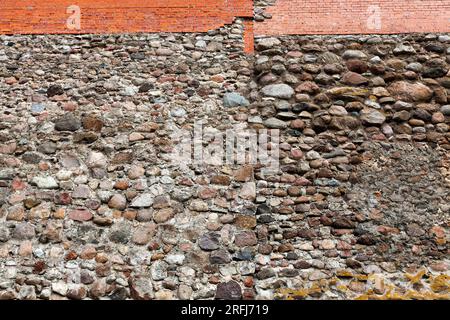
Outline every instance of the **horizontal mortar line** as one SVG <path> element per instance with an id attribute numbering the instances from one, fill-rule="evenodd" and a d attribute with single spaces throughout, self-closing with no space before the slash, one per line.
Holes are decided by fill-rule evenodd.
<path id="1" fill-rule="evenodd" d="M 200 8 L 198 9 L 210 8 L 213 10 L 227 10 L 228 12 L 228 7 L 208 6 L 179 6 L 175 7 L 175 6 L 171 7 L 149 6 L 123 6 L 119 7 L 113 6 L 107 7 L 89 6 L 82 6 L 79 8 L 90 9 L 102 9 L 106 8 L 123 9 L 131 8 L 144 9 L 152 8 L 161 10 L 170 9 L 181 9 L 190 8 L 195 9 Z M 5 10 L 24 10 L 29 11 L 45 9 L 54 8 L 66 8 L 69 6 L 37 6 L 32 8 L 28 7 L 1 7 L 0 5 L 0 9 Z"/>

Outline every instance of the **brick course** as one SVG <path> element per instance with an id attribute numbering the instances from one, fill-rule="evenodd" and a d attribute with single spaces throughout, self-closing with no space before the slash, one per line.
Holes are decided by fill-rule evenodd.
<path id="1" fill-rule="evenodd" d="M 268 8 L 266 12 L 272 14 L 272 18 L 255 25 L 255 35 L 309 34 L 386 34 L 420 32 L 450 32 L 450 0 L 336 0 L 277 0 L 274 6 Z"/>
<path id="2" fill-rule="evenodd" d="M 13 34 L 76 33 L 109 33 L 132 32 L 203 32 L 232 23 L 235 17 L 251 17 L 253 13 L 252 0 L 192 0 L 188 1 L 182 0 L 80 0 L 56 0 L 47 2 L 35 0 L 1 0 L 0 5 L 0 33 Z M 72 5 L 78 5 L 81 10 L 81 30 L 67 28 L 66 23 L 71 14 L 67 12 L 67 8 Z"/>

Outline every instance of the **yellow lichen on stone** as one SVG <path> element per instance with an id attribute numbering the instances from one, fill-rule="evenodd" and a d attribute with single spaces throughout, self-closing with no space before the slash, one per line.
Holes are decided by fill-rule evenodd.
<path id="1" fill-rule="evenodd" d="M 293 300 L 304 299 L 308 297 L 313 298 L 321 297 L 322 293 L 331 292 L 347 299 L 366 300 L 450 300 L 450 276 L 445 274 L 433 276 L 429 274 L 427 275 L 427 271 L 424 267 L 415 274 L 405 274 L 405 280 L 398 283 L 392 281 L 380 274 L 354 274 L 347 270 L 341 270 L 336 273 L 335 277 L 328 279 L 323 279 L 313 282 L 309 288 L 291 289 L 285 288 L 277 290 L 277 299 Z M 359 287 L 354 283 L 359 283 L 364 286 Z"/>
<path id="2" fill-rule="evenodd" d="M 342 292 L 347 292 L 348 290 L 347 286 L 345 285 L 344 285 L 340 284 L 342 285 L 338 285 L 337 284 L 336 289 Z"/>
<path id="3" fill-rule="evenodd" d="M 304 289 L 295 289 L 281 288 L 283 289 L 278 289 L 276 292 L 276 297 L 280 299 L 291 300 L 297 299 L 300 298 L 304 298 L 309 295 L 308 294 L 308 290 Z"/>
<path id="4" fill-rule="evenodd" d="M 340 278 L 352 278 L 354 276 L 352 272 L 347 270 L 339 270 L 336 272 L 336 276 Z"/>
<path id="5" fill-rule="evenodd" d="M 368 276 L 366 275 L 361 274 L 357 274 L 353 276 L 355 277 L 354 278 L 360 281 L 364 282 L 368 280 Z"/>
<path id="6" fill-rule="evenodd" d="M 314 294 L 315 293 L 321 293 L 322 291 L 321 287 L 316 283 L 315 283 L 310 287 L 312 288 L 307 289 L 308 291 L 308 295 Z"/>
<path id="7" fill-rule="evenodd" d="M 430 284 L 431 289 L 435 292 L 440 292 L 444 291 L 448 292 L 448 291 L 450 287 L 449 279 L 450 281 L 450 276 L 446 275 L 439 275 L 431 279 L 431 286 Z"/>
<path id="8" fill-rule="evenodd" d="M 426 273 L 427 271 L 425 269 L 421 269 L 417 274 L 413 275 L 406 273 L 405 275 L 406 277 L 410 282 L 412 284 L 418 283 Z"/>

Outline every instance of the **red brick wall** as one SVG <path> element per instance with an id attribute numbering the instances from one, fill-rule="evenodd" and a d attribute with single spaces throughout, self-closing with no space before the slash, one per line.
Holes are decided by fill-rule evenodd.
<path id="1" fill-rule="evenodd" d="M 28 34 L 51 33 L 107 33 L 130 32 L 201 32 L 218 28 L 233 21 L 234 17 L 253 17 L 253 0 L 247 0 L 0 0 L 0 33 L 23 33 Z M 81 10 L 81 30 L 67 28 L 66 21 L 72 14 L 67 12 L 67 8 L 72 5 L 78 5 Z"/>
<path id="2" fill-rule="evenodd" d="M 270 7 L 265 11 L 272 14 L 274 18 L 255 24 L 255 35 L 308 34 L 346 34 L 369 33 L 387 33 L 432 32 L 450 32 L 450 0 L 277 0 L 274 6 Z M 375 14 L 379 13 L 379 17 Z"/>

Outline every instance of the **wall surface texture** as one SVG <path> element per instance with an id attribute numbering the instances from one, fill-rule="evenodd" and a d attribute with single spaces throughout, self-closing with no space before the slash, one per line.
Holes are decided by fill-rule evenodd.
<path id="1" fill-rule="evenodd" d="M 450 0 L 352 0 L 276 0 L 273 6 L 269 6 L 265 12 L 273 18 L 257 24 L 254 32 L 259 35 L 306 34 L 357 34 L 362 33 L 366 34 L 375 33 L 387 34 L 419 32 L 450 32 Z"/>
<path id="2" fill-rule="evenodd" d="M 0 35 L 0 299 L 450 299 L 450 35 L 442 24 L 430 33 L 376 35 L 301 35 L 289 33 L 336 33 L 338 28 L 329 29 L 334 19 L 322 20 L 314 8 L 329 9 L 328 1 L 312 8 L 309 1 L 290 1 L 293 13 L 299 6 L 319 19 L 306 24 L 301 32 L 296 14 L 289 20 L 283 17 L 286 1 L 255 1 L 255 8 L 243 1 L 191 1 L 149 1 L 148 12 L 159 15 L 160 25 L 140 25 L 122 18 L 135 9 L 133 1 L 123 1 L 113 10 L 105 10 L 109 1 L 96 1 L 89 12 L 115 18 L 109 22 L 92 17 L 89 32 L 114 32 L 110 34 Z M 184 163 L 172 154 L 183 138 L 182 131 L 190 133 L 202 121 L 204 136 L 192 135 L 193 143 L 210 148 L 221 144 L 213 136 L 244 129 L 254 133 L 280 132 L 278 168 L 267 175 L 264 163 Z M 65 10 L 55 14 L 47 25 L 42 20 L 55 2 L 2 1 L 0 28 L 2 33 L 58 33 L 66 18 Z M 371 1 L 337 1 L 358 18 Z M 435 4 L 429 11 L 448 7 L 448 1 L 420 1 Z M 390 20 L 382 13 L 382 28 L 389 28 Z M 426 31 L 406 28 L 380 32 Z M 427 23 L 441 21 L 437 12 Z M 260 143 L 274 149 L 274 141 Z M 379 1 L 383 9 L 392 1 Z"/>
<path id="3" fill-rule="evenodd" d="M 0 4 L 0 33 L 107 33 L 130 32 L 203 32 L 229 24 L 237 17 L 253 17 L 253 5 L 252 0 L 210 0 L 206 1 L 192 0 L 80 0 L 55 0 L 51 1 L 29 0 L 2 0 Z M 67 28 L 66 23 L 72 12 L 69 8 L 74 5 L 80 7 L 81 21 L 81 30 Z"/>

